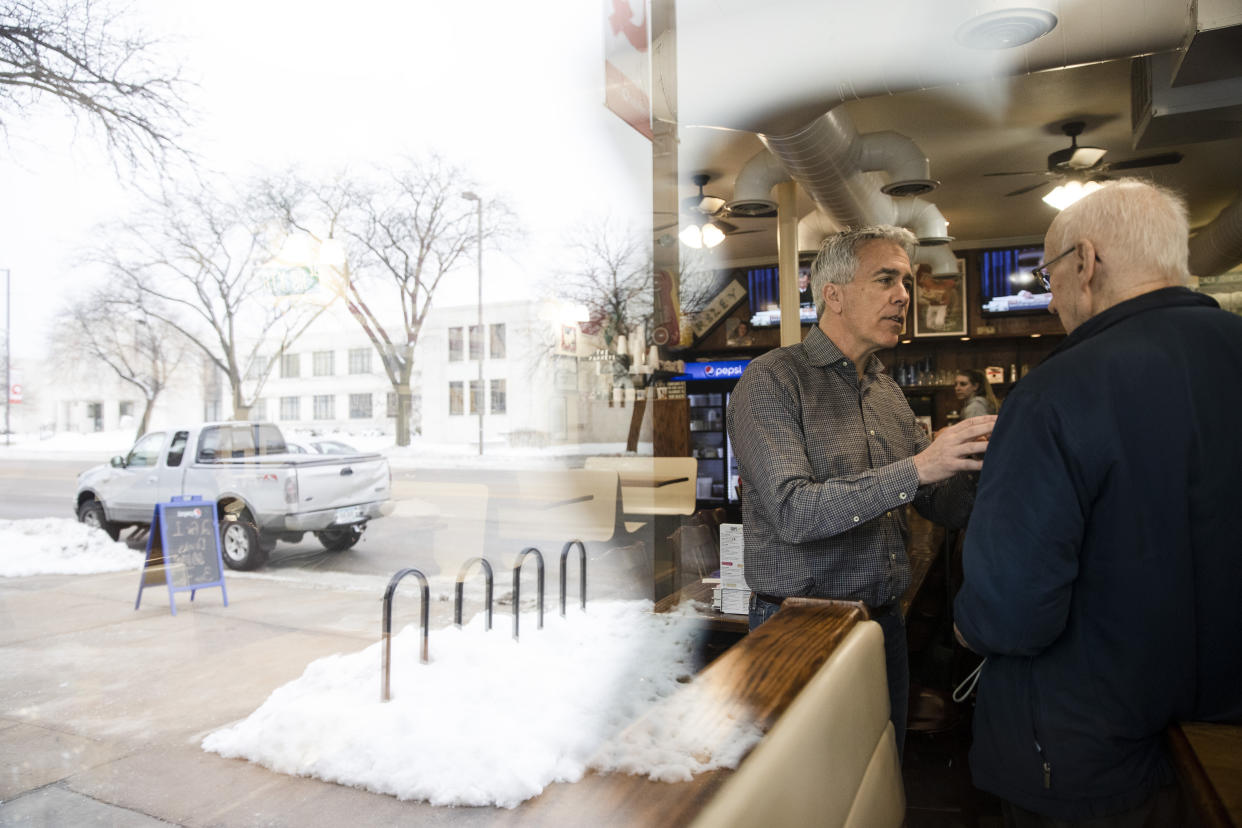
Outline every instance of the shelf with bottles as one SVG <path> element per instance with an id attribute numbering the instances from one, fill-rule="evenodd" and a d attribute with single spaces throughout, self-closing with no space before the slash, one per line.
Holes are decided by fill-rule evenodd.
<path id="1" fill-rule="evenodd" d="M 716 460 L 723 461 L 726 455 L 724 433 L 722 429 L 710 431 L 691 431 L 691 456 L 703 460 Z"/>

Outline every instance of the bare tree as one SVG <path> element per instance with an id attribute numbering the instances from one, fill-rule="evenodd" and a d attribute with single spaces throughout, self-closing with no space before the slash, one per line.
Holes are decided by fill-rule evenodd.
<path id="1" fill-rule="evenodd" d="M 59 313 L 54 324 L 52 356 L 59 370 L 78 375 L 94 370 L 102 363 L 123 382 L 134 387 L 143 395 L 144 407 L 136 429 L 135 439 L 146 433 L 154 407 L 184 355 L 187 343 L 178 331 L 149 312 L 143 295 L 126 284 L 101 288 L 73 302 Z"/>
<path id="2" fill-rule="evenodd" d="M 176 146 L 180 128 L 186 124 L 185 104 L 179 92 L 182 83 L 176 71 L 163 69 L 157 41 L 127 26 L 122 14 L 95 0 L 9 0 L 0 7 L 0 128 L 7 132 L 13 116 L 21 116 L 37 105 L 57 102 L 102 130 L 109 148 L 132 164 L 143 158 L 159 161 Z"/>
<path id="3" fill-rule="evenodd" d="M 473 185 L 462 170 L 434 156 L 424 159 L 406 159 L 403 166 L 371 184 L 340 178 L 325 184 L 312 184 L 292 176 L 269 192 L 282 192 L 276 204 L 287 225 L 322 241 L 327 238 L 343 240 L 347 248 L 344 297 L 349 311 L 378 351 L 397 400 L 396 443 L 409 445 L 413 394 L 410 383 L 415 365 L 415 350 L 434 296 L 444 277 L 462 265 L 479 242 L 475 207 L 460 195 Z M 483 244 L 508 232 L 512 225 L 512 214 L 504 203 L 495 199 L 484 204 Z"/>
<path id="4" fill-rule="evenodd" d="M 649 330 L 653 313 L 652 260 L 649 241 L 634 227 L 616 227 L 606 218 L 581 225 L 573 234 L 568 248 L 574 260 L 573 267 L 559 276 L 553 289 L 560 299 L 586 307 L 588 319 L 581 327 L 587 334 L 601 334 L 606 345 L 612 345 L 620 335 L 631 339 L 640 330 Z"/>
<path id="5" fill-rule="evenodd" d="M 269 201 L 262 191 L 242 194 L 201 187 L 187 192 L 162 192 L 139 217 L 103 231 L 105 243 L 95 254 L 112 275 L 124 281 L 142 300 L 146 313 L 182 333 L 228 380 L 234 419 L 245 420 L 278 359 L 326 307 L 293 291 L 282 297 L 280 287 L 266 280 L 274 271 L 267 266 L 275 256 L 282 230 L 266 211 Z M 264 357 L 259 350 L 272 343 L 276 349 Z"/>

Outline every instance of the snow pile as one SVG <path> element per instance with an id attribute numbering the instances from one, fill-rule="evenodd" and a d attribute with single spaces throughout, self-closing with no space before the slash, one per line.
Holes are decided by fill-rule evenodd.
<path id="1" fill-rule="evenodd" d="M 91 528 L 68 518 L 44 518 L 40 519 L 0 520 L 0 577 L 13 577 L 48 574 L 89 574 L 141 569 L 145 554 L 130 549 L 122 542 L 113 542 L 103 530 Z"/>
<path id="2" fill-rule="evenodd" d="M 592 603 L 585 614 L 572 610 L 566 619 L 550 613 L 541 631 L 534 612 L 521 615 L 521 643 L 511 638 L 511 615 L 497 612 L 493 631 L 484 631 L 481 613 L 463 628 L 432 632 L 429 665 L 419 663 L 421 637 L 413 625 L 392 638 L 392 701 L 381 703 L 381 643 L 354 654 L 330 656 L 311 663 L 300 678 L 279 688 L 247 719 L 207 735 L 202 744 L 207 751 L 254 761 L 279 772 L 317 778 L 437 805 L 497 805 L 510 808 L 540 793 L 549 783 L 578 781 L 611 738 L 654 705 L 673 696 L 687 680 L 695 623 L 687 619 L 652 613 L 649 600 Z M 718 734 L 708 734 L 698 743 L 690 732 L 679 734 L 674 755 L 665 744 L 635 742 L 604 753 L 608 767 L 674 780 L 710 768 L 734 765 L 758 737 L 755 733 L 722 745 Z"/>

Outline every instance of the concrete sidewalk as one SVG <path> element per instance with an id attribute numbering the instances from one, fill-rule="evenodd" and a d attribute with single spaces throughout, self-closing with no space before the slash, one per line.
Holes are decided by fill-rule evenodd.
<path id="1" fill-rule="evenodd" d="M 223 607 L 219 589 L 207 588 L 191 604 L 188 593 L 177 593 L 178 616 L 170 615 L 166 588 L 146 588 L 140 610 L 134 611 L 138 572 L 101 575 L 51 576 L 0 579 L 0 798 L 0 825 L 225 826 L 488 825 L 504 814 L 488 808 L 438 808 L 311 779 L 293 777 L 203 751 L 198 744 L 208 732 L 249 715 L 279 686 L 301 675 L 311 661 L 330 654 L 355 652 L 379 640 L 383 590 L 351 590 L 254 577 L 227 577 L 229 607 Z M 416 599 L 403 598 L 410 603 L 394 613 L 394 631 L 417 618 Z M 452 603 L 433 599 L 433 628 L 451 621 Z"/>

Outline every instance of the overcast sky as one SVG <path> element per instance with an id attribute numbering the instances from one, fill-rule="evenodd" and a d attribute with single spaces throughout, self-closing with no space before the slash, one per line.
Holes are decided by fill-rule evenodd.
<path id="1" fill-rule="evenodd" d="M 130 8 L 144 19 L 147 32 L 167 39 L 195 87 L 188 94 L 198 114 L 185 140 L 206 166 L 240 178 L 294 164 L 323 172 L 434 150 L 471 171 L 483 197 L 504 196 L 529 232 L 526 248 L 484 257 L 485 283 L 490 298 L 518 298 L 560 260 L 564 232 L 586 214 L 608 214 L 623 222 L 650 209 L 650 144 L 603 106 L 603 12 L 600 4 L 569 0 L 542 0 L 537 4 L 468 0 L 447 3 L 356 0 L 348 4 L 282 0 L 218 0 L 212 4 L 134 0 Z M 0 268 L 12 269 L 13 349 L 16 359 L 42 353 L 49 319 L 63 299 L 90 282 L 93 275 L 75 261 L 97 223 L 124 215 L 134 198 L 131 170 L 115 169 L 99 138 L 54 107 L 8 123 L 7 151 L 0 155 Z M 437 304 L 470 303 L 475 293 L 473 259 L 459 280 L 437 296 Z"/>

